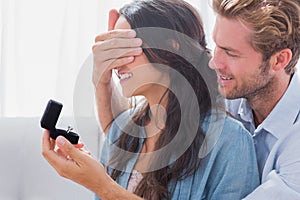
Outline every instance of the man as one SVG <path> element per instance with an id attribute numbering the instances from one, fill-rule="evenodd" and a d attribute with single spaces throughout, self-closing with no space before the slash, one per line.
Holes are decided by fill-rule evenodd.
<path id="1" fill-rule="evenodd" d="M 300 199 L 300 149 L 299 145 L 300 135 L 299 123 L 300 105 L 300 81 L 299 74 L 295 73 L 300 50 L 300 2 L 293 0 L 270 0 L 260 1 L 244 0 L 240 1 L 228 0 L 213 0 L 213 7 L 217 16 L 213 38 L 216 44 L 214 54 L 209 66 L 216 71 L 218 76 L 219 92 L 228 99 L 227 108 L 230 113 L 244 124 L 247 129 L 252 133 L 256 149 L 258 165 L 262 184 L 245 199 Z"/>
<path id="2" fill-rule="evenodd" d="M 294 70 L 299 57 L 300 45 L 300 1 L 290 0 L 213 0 L 213 7 L 217 15 L 213 38 L 216 44 L 214 55 L 209 66 L 217 72 L 220 94 L 227 98 L 227 108 L 230 113 L 244 124 L 247 129 L 252 133 L 257 152 L 257 158 L 261 176 L 261 185 L 244 199 L 300 199 L 300 119 L 300 77 Z M 136 199 L 117 185 L 104 173 L 98 172 L 99 178 L 93 177 L 84 180 L 84 172 L 97 169 L 90 166 L 101 164 L 91 160 L 75 149 L 60 137 L 58 141 L 58 147 L 73 159 L 72 163 L 67 164 L 50 149 L 49 138 L 45 132 L 43 150 L 43 154 L 50 164 L 57 169 L 60 174 L 85 186 L 104 198 L 118 199 L 114 191 L 121 192 L 119 197 L 125 199 Z M 139 41 L 133 42 L 135 36 L 126 31 L 111 31 L 96 38 L 97 53 L 94 50 L 95 66 L 95 71 L 94 75 L 107 73 L 107 71 L 96 72 L 104 67 L 112 69 L 122 64 L 131 63 L 133 54 L 138 54 Z M 110 50 L 122 48 L 123 57 L 108 56 L 104 59 L 99 56 Z M 106 127 L 112 119 L 112 116 L 99 116 L 102 127 Z M 110 27 L 113 27 L 117 13 L 112 10 L 110 20 Z M 102 96 L 96 92 L 99 103 L 111 102 Z M 104 87 L 110 92 L 109 86 L 104 78 L 99 86 Z M 74 160 L 84 166 L 80 169 L 74 165 Z M 102 167 L 98 165 L 98 170 L 103 171 Z M 92 161 L 93 165 L 85 164 Z M 98 76 L 93 79 L 98 80 Z"/>

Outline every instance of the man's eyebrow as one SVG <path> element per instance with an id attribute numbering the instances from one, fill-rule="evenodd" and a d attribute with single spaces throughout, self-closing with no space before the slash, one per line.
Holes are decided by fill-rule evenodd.
<path id="1" fill-rule="evenodd" d="M 239 50 L 231 48 L 231 47 L 218 46 L 219 48 L 224 50 L 225 51 L 233 53 L 238 55 L 242 55 L 242 51 L 241 53 Z"/>
<path id="2" fill-rule="evenodd" d="M 234 53 L 241 54 L 241 52 L 235 49 L 229 47 L 217 46 L 220 48 L 226 51 L 233 52 Z"/>
<path id="3" fill-rule="evenodd" d="M 213 41 L 215 42 L 216 46 L 216 47 L 220 48 L 225 51 L 233 52 L 233 53 L 241 55 L 243 53 L 241 52 L 236 49 L 232 49 L 234 48 L 224 46 L 218 45 L 215 40 L 215 38 L 213 35 Z"/>

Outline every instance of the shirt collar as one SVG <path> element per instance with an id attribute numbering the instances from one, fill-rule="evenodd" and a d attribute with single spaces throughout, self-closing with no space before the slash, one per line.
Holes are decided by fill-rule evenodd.
<path id="1" fill-rule="evenodd" d="M 243 121 L 244 119 L 244 121 L 252 123 L 253 121 L 253 115 L 252 110 L 248 103 L 246 99 L 242 98 L 240 102 L 240 104 L 238 110 L 238 114 Z"/>
<path id="2" fill-rule="evenodd" d="M 295 122 L 300 110 L 300 75 L 299 73 L 295 73 L 292 78 L 290 83 L 286 91 L 283 96 L 279 101 L 265 120 L 264 120 L 262 124 L 261 124 L 263 128 L 272 134 L 276 137 L 279 138 L 285 135 L 289 130 Z"/>
<path id="3" fill-rule="evenodd" d="M 300 73 L 295 73 L 293 76 L 291 81 L 286 91 L 283 96 L 273 109 L 266 119 L 258 126 L 255 132 L 260 132 L 261 129 L 264 129 L 274 136 L 278 139 L 283 136 L 287 133 L 294 123 L 296 119 L 299 114 L 300 108 Z M 239 106 L 238 113 L 241 119 L 248 122 L 253 123 L 253 117 L 252 110 L 248 104 L 246 99 L 242 99 Z"/>

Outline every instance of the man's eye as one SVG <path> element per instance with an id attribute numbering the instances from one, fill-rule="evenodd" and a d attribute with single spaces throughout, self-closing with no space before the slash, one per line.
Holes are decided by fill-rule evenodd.
<path id="1" fill-rule="evenodd" d="M 230 53 L 229 51 L 226 51 L 226 54 L 231 57 L 238 57 L 238 55 Z"/>

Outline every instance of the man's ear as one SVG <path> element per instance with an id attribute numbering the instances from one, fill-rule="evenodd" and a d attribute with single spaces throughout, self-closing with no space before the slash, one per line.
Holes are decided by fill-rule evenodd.
<path id="1" fill-rule="evenodd" d="M 292 53 L 291 49 L 287 48 L 286 48 L 284 49 L 283 49 L 279 51 L 272 56 L 274 60 L 273 65 L 273 70 L 276 71 L 281 70 L 279 69 L 284 69 L 288 64 L 291 61 L 292 57 Z"/>
<path id="2" fill-rule="evenodd" d="M 116 23 L 119 17 L 119 14 L 117 10 L 113 9 L 109 11 L 109 15 L 108 26 L 108 30 L 113 30 Z"/>

